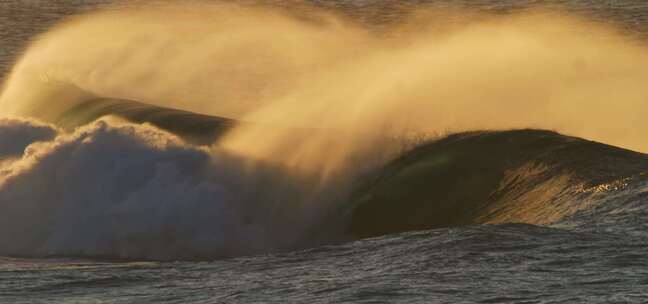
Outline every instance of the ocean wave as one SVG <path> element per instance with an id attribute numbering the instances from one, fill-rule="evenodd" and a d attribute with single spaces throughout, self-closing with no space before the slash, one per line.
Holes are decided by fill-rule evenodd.
<path id="1" fill-rule="evenodd" d="M 355 193 L 353 219 L 349 231 L 363 237 L 403 231 L 484 224 L 521 223 L 540 225 L 551 225 L 582 211 L 589 211 L 607 198 L 618 196 L 610 203 L 619 208 L 625 207 L 618 195 L 628 188 L 635 190 L 636 185 L 645 181 L 645 173 L 648 169 L 648 156 L 636 152 L 543 130 L 514 130 L 495 132 L 472 132 L 455 134 L 412 150 L 389 164 L 373 179 L 368 182 Z"/>
<path id="2" fill-rule="evenodd" d="M 336 200 L 327 191 L 316 192 L 304 186 L 308 181 L 291 177 L 281 169 L 243 160 L 212 147 L 192 145 L 173 134 L 148 124 L 136 124 L 108 118 L 98 120 L 69 133 L 38 122 L 6 119 L 0 124 L 0 141 L 5 142 L 13 137 L 33 139 L 31 144 L 17 143 L 25 151 L 17 157 L 13 154 L 5 155 L 0 175 L 0 254 L 17 256 L 82 256 L 130 259 L 210 259 L 299 248 L 347 239 L 349 234 L 355 237 L 368 237 L 405 231 L 479 224 L 520 223 L 551 225 L 582 211 L 589 211 L 599 206 L 595 203 L 617 194 L 635 180 L 642 181 L 648 165 L 645 155 L 548 131 L 530 130 L 454 134 L 413 149 L 361 180 L 347 198 Z M 307 203 L 329 203 L 337 209 L 324 212 Z M 312 239 L 327 233 L 329 238 Z M 623 208 L 616 199 L 616 209 Z"/>
<path id="3" fill-rule="evenodd" d="M 647 49 L 613 28 L 580 18 L 544 11 L 499 16 L 469 12 L 423 10 L 381 29 L 360 25 L 328 11 L 289 12 L 276 8 L 201 2 L 189 5 L 175 3 L 100 11 L 70 19 L 35 39 L 7 78 L 0 100 L 0 121 L 0 254 L 15 256 L 81 256 L 135 259 L 210 259 L 295 249 L 405 231 L 470 225 L 512 223 L 581 226 L 600 216 L 624 213 L 641 192 L 648 161 L 643 154 L 587 140 L 591 139 L 637 149 L 645 147 L 642 117 L 648 61 Z M 556 129 L 585 139 L 534 129 L 469 132 L 464 131 L 527 128 Z M 473 17 L 460 26 L 449 21 L 466 14 Z"/>

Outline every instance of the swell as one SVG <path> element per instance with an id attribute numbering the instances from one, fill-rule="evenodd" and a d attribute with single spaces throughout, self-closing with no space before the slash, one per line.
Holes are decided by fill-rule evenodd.
<path id="1" fill-rule="evenodd" d="M 643 180 L 648 169 L 648 156 L 637 152 L 544 130 L 515 130 L 511 131 L 485 131 L 454 134 L 434 142 L 418 147 L 385 166 L 378 175 L 359 188 L 352 200 L 351 221 L 348 231 L 357 237 L 365 237 L 405 231 L 482 224 L 521 223 L 541 225 L 551 224 L 576 213 L 593 207 L 595 202 L 623 189 L 630 183 Z M 616 201 L 617 208 L 623 207 L 621 201 Z"/>

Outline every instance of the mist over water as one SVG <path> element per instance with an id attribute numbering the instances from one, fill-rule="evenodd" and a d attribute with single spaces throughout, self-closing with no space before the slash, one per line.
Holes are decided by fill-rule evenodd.
<path id="1" fill-rule="evenodd" d="M 521 12 L 505 16 L 465 11 L 418 8 L 387 29 L 358 24 L 332 12 L 313 8 L 300 15 L 279 8 L 198 2 L 190 5 L 163 4 L 129 9 L 114 9 L 73 18 L 38 38 L 16 65 L 6 84 L 2 99 L 4 113 L 12 115 L 29 115 L 55 122 L 59 114 L 89 96 L 121 98 L 231 118 L 290 126 L 333 128 L 352 134 L 349 146 L 362 145 L 371 132 L 381 136 L 386 125 L 397 133 L 404 129 L 432 133 L 464 130 L 533 127 L 551 129 L 637 150 L 645 150 L 641 120 L 646 92 L 642 84 L 646 76 L 647 54 L 642 43 L 625 37 L 616 29 L 577 17 L 546 11 Z M 278 140 L 265 131 L 240 129 L 232 133 L 221 145 L 260 157 L 277 158 Z M 294 149 L 296 154 L 313 153 L 314 162 L 323 162 L 314 150 L 319 150 L 318 136 L 310 136 L 302 149 Z M 281 159 L 292 159 L 281 150 Z M 461 23 L 451 21 L 463 15 Z"/>

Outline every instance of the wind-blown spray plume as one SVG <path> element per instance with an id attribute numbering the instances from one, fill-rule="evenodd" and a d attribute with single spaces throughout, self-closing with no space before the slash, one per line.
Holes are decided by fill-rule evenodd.
<path id="1" fill-rule="evenodd" d="M 599 25 L 574 18 L 545 13 L 493 17 L 476 15 L 461 24 L 445 24 L 444 20 L 462 12 L 418 12 L 386 32 L 351 23 L 340 17 L 321 12 L 300 18 L 278 9 L 202 3 L 188 6 L 165 5 L 129 10 L 113 10 L 74 18 L 39 38 L 18 63 L 6 85 L 2 99 L 3 113 L 35 116 L 50 120 L 88 95 L 135 100 L 202 113 L 275 124 L 338 129 L 360 134 L 351 140 L 353 146 L 381 126 L 443 132 L 471 128 L 543 127 L 637 149 L 644 149 L 642 128 L 638 128 L 647 91 L 642 84 L 647 75 L 648 57 L 646 49 Z M 239 130 L 224 144 L 234 149 L 249 150 L 247 140 L 263 155 L 274 149 L 276 136 Z"/>

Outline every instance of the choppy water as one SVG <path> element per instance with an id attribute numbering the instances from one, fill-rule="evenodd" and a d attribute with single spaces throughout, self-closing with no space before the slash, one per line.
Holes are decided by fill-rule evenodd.
<path id="1" fill-rule="evenodd" d="M 540 225 L 518 224 L 478 225 L 389 234 L 362 240 L 298 251 L 242 257 L 206 262 L 130 262 L 69 258 L 0 258 L 0 303 L 318 303 L 350 302 L 371 303 L 648 303 L 648 210 L 647 203 L 648 183 L 643 171 L 648 161 L 645 156 L 598 147 L 578 146 L 566 154 L 571 158 L 555 160 L 564 154 L 542 154 L 532 159 L 575 171 L 584 185 L 565 186 L 565 191 L 542 202 L 544 206 L 555 204 L 558 213 L 570 203 L 587 205 L 561 220 Z M 0 72 L 5 75 L 17 57 L 35 35 L 63 18 L 101 5 L 104 1 L 27 1 L 1 0 L 0 5 Z M 648 4 L 644 1 L 548 1 L 552 5 L 610 22 L 619 23 L 642 39 L 648 31 Z M 528 6 L 539 1 L 434 1 L 440 5 L 456 5 L 503 12 Z M 378 5 L 363 1 L 349 2 L 321 1 L 321 5 L 337 8 L 364 17 L 363 10 L 371 10 L 373 14 L 389 16 L 388 6 L 378 9 Z M 535 191 L 546 181 L 544 177 L 519 189 Z M 385 188 L 396 182 L 388 175 L 372 185 Z M 402 172 L 408 161 L 407 157 L 394 165 L 396 172 Z M 378 207 L 376 212 L 389 213 L 395 211 Z M 558 177 L 548 170 L 549 179 Z M 362 226 L 359 234 L 367 234 Z M 580 160 L 589 159 L 596 165 Z M 397 226 L 394 230 L 409 230 Z M 382 234 L 372 230 L 368 234 Z M 457 220 L 452 226 L 463 223 Z"/>
<path id="2" fill-rule="evenodd" d="M 249 257 L 215 262 L 139 263 L 108 263 L 62 260 L 3 260 L 1 297 L 5 303 L 199 303 L 302 302 L 325 303 L 337 302 L 386 303 L 395 302 L 432 303 L 644 303 L 646 299 L 647 274 L 645 255 L 648 245 L 645 237 L 632 237 L 598 232 L 588 233 L 524 225 L 502 225 L 413 232 L 286 254 Z"/>

